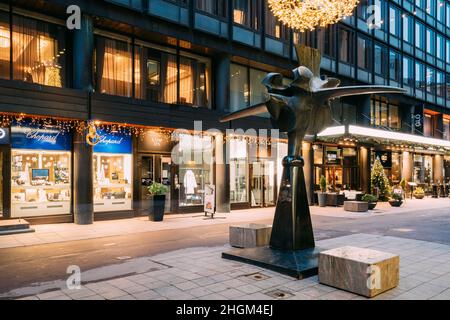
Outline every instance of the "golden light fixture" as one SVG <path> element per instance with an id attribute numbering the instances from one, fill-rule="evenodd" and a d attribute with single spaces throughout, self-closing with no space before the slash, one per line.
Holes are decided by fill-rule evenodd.
<path id="1" fill-rule="evenodd" d="M 344 18 L 353 14 L 353 11 L 358 4 L 360 0 L 268 0 L 269 7 L 276 18 L 289 27 L 303 32 L 307 30 L 313 30 L 318 27 L 324 27 L 338 22 Z"/>

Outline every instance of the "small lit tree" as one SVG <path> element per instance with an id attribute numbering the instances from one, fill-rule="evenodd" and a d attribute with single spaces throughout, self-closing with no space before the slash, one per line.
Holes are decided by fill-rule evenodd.
<path id="1" fill-rule="evenodd" d="M 372 193 L 378 195 L 380 201 L 387 201 L 389 196 L 389 192 L 390 184 L 388 179 L 384 171 L 384 169 L 379 159 L 376 159 L 373 166 L 371 174 L 371 187 Z"/>

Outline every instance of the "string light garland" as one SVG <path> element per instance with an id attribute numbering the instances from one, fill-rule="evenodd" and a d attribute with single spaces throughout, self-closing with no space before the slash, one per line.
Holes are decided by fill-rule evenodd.
<path id="1" fill-rule="evenodd" d="M 289 27 L 303 32 L 308 30 L 312 31 L 318 27 L 325 27 L 328 25 L 334 24 L 347 17 L 352 15 L 355 8 L 358 4 L 360 0 L 268 0 L 269 7 L 276 18 Z"/>

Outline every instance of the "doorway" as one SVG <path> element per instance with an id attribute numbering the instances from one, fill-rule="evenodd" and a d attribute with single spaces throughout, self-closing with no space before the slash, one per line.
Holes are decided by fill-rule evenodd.
<path id="1" fill-rule="evenodd" d="M 11 177 L 10 157 L 11 155 L 10 147 L 5 145 L 0 145 L 0 219 L 9 218 L 10 216 L 10 203 L 11 199 L 10 195 Z"/>
<path id="2" fill-rule="evenodd" d="M 275 205 L 276 199 L 275 192 L 276 194 L 275 175 L 275 162 L 265 159 L 260 159 L 262 160 L 252 162 L 250 169 L 250 177 L 251 185 L 250 191 L 251 207 L 266 207 Z"/>
<path id="3" fill-rule="evenodd" d="M 148 188 L 153 182 L 160 183 L 167 186 L 168 191 L 166 194 L 166 205 L 165 212 L 170 212 L 171 194 L 170 195 L 171 175 L 171 167 L 172 163 L 170 155 L 156 154 L 146 154 L 140 156 L 140 167 L 139 171 L 140 175 L 140 200 L 141 204 L 140 207 L 142 212 L 146 212 L 150 206 L 150 195 Z"/>

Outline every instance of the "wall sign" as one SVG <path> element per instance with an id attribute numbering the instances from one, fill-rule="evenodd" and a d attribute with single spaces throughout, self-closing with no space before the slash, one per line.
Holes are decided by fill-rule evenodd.
<path id="1" fill-rule="evenodd" d="M 121 133 L 122 134 L 116 133 L 107 133 L 101 130 L 96 131 L 100 137 L 99 141 L 93 148 L 93 152 L 103 153 L 126 154 L 132 154 L 132 138 L 130 135 Z"/>
<path id="2" fill-rule="evenodd" d="M 144 132 L 143 138 L 139 140 L 138 148 L 140 152 L 161 152 L 170 153 L 175 145 L 175 142 L 171 141 L 171 138 L 164 134 L 153 130 L 149 130 Z"/>
<path id="3" fill-rule="evenodd" d="M 4 128 L 0 127 L 0 143 L 1 145 L 10 144 L 10 133 L 9 128 Z"/>
<path id="4" fill-rule="evenodd" d="M 40 128 L 30 125 L 28 126 L 11 126 L 11 132 L 12 148 L 19 149 L 38 149 L 42 150 L 65 151 L 70 151 L 72 144 L 72 134 L 49 128 Z"/>
<path id="5" fill-rule="evenodd" d="M 414 132 L 412 133 L 416 133 L 423 134 L 424 130 L 424 110 L 423 106 L 415 106 L 414 110 L 414 114 L 412 116 L 412 127 Z"/>
<path id="6" fill-rule="evenodd" d="M 392 153 L 390 152 L 380 151 L 376 151 L 375 155 L 377 159 L 379 159 L 381 163 L 384 168 L 391 168 L 392 166 Z"/>

